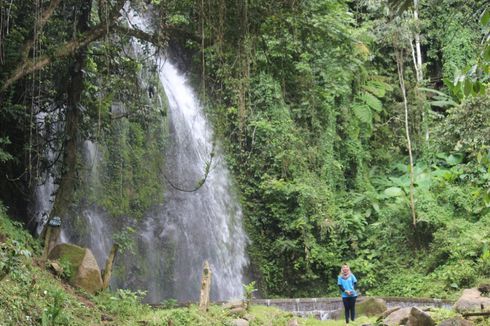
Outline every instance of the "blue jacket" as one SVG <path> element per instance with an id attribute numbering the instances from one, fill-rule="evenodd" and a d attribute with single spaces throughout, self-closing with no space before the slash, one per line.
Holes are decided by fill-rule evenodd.
<path id="1" fill-rule="evenodd" d="M 344 279 L 340 274 L 338 277 L 338 284 L 341 289 L 342 298 L 353 297 L 357 297 L 357 293 L 355 290 L 355 286 L 357 282 L 355 275 L 351 273 L 347 279 Z M 350 291 L 352 292 L 350 296 L 346 293 L 346 291 Z"/>

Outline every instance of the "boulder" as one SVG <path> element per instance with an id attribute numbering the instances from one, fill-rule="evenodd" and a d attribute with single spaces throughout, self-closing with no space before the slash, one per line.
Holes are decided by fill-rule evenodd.
<path id="1" fill-rule="evenodd" d="M 64 272 L 63 268 L 59 263 L 58 261 L 51 261 L 49 264 L 49 268 L 58 276 L 62 276 Z"/>
<path id="2" fill-rule="evenodd" d="M 473 324 L 473 323 L 460 317 L 454 317 L 452 318 L 446 319 L 442 321 L 437 325 L 439 326 L 472 326 Z"/>
<path id="3" fill-rule="evenodd" d="M 356 318 L 363 315 L 366 316 L 374 316 L 379 315 L 386 311 L 387 309 L 386 303 L 383 299 L 370 297 L 367 298 L 363 298 L 357 302 L 355 307 L 356 313 Z M 344 307 L 331 312 L 328 318 L 336 320 L 343 319 L 345 314 L 344 311 Z"/>
<path id="4" fill-rule="evenodd" d="M 228 314 L 231 315 L 233 315 L 241 317 L 245 316 L 246 312 L 246 309 L 243 307 L 236 307 L 229 310 L 228 309 Z"/>
<path id="5" fill-rule="evenodd" d="M 299 326 L 298 321 L 297 319 L 290 319 L 287 324 L 287 326 Z"/>
<path id="6" fill-rule="evenodd" d="M 328 319 L 334 320 L 338 320 L 342 318 L 344 318 L 344 309 L 336 309 L 338 310 L 331 311 L 328 315 Z"/>
<path id="7" fill-rule="evenodd" d="M 433 320 L 429 314 L 416 307 L 412 307 L 410 311 L 410 313 L 407 324 L 409 326 L 434 326 L 435 324 L 434 320 Z"/>
<path id="8" fill-rule="evenodd" d="M 476 288 L 467 289 L 463 290 L 461 297 L 457 300 L 453 307 L 456 311 L 460 313 L 476 311 L 490 311 L 490 298 L 488 297 L 482 296 L 480 291 Z"/>
<path id="9" fill-rule="evenodd" d="M 384 319 L 389 315 L 394 312 L 402 308 L 399 306 L 397 306 L 389 309 L 388 309 L 380 315 L 377 321 L 380 321 Z"/>
<path id="10" fill-rule="evenodd" d="M 360 315 L 358 316 L 364 315 L 369 317 L 371 316 L 375 316 L 384 313 L 387 309 L 386 303 L 383 299 L 370 297 L 361 301 L 357 304 L 356 305 L 356 315 Z"/>
<path id="11" fill-rule="evenodd" d="M 237 300 L 233 301 L 229 301 L 222 304 L 223 309 L 233 309 L 239 307 L 244 307 L 245 305 L 243 301 L 241 300 Z"/>
<path id="12" fill-rule="evenodd" d="M 83 289 L 89 293 L 93 294 L 102 289 L 102 281 L 100 269 L 93 254 L 89 249 L 80 247 L 72 244 L 63 243 L 56 246 L 49 252 L 49 259 L 56 260 L 67 260 L 70 264 L 71 270 L 69 282 L 73 285 Z"/>
<path id="13" fill-rule="evenodd" d="M 233 321 L 232 319 L 231 325 L 236 326 L 249 326 L 249 322 L 247 320 L 243 319 L 234 319 Z"/>
<path id="14" fill-rule="evenodd" d="M 408 307 L 404 308 L 401 308 L 395 311 L 394 311 L 385 318 L 382 323 L 386 325 L 392 326 L 393 325 L 406 325 L 408 321 L 412 307 Z"/>

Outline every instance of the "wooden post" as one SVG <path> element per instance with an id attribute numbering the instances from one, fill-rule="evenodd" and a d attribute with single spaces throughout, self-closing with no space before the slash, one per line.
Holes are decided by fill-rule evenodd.
<path id="1" fill-rule="evenodd" d="M 212 273 L 207 260 L 206 262 L 205 260 L 203 270 L 201 286 L 200 298 L 199 309 L 202 311 L 207 311 L 208 309 L 211 284 L 211 275 Z"/>
<path id="2" fill-rule="evenodd" d="M 49 239 L 48 247 L 48 251 L 47 253 L 49 256 L 49 252 L 55 247 L 58 242 L 60 236 L 61 230 L 59 227 L 54 227 L 48 226 L 48 228 L 51 228 L 51 235 Z"/>
<path id="3" fill-rule="evenodd" d="M 44 241 L 44 247 L 42 256 L 42 260 L 45 261 L 46 261 L 49 253 L 49 245 L 51 236 L 51 232 L 52 230 L 50 227 L 46 226 L 46 229 Z"/>
<path id="4" fill-rule="evenodd" d="M 112 273 L 114 261 L 118 250 L 119 246 L 118 244 L 114 243 L 112 247 L 109 255 L 106 261 L 106 262 L 102 278 L 103 278 L 103 284 L 102 289 L 105 289 L 104 290 L 108 288 Z"/>

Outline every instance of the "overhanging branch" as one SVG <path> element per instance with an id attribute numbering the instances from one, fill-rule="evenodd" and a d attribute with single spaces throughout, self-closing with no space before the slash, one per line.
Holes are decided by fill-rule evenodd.
<path id="1" fill-rule="evenodd" d="M 0 94 L 14 83 L 25 76 L 50 64 L 56 59 L 63 58 L 71 55 L 80 49 L 86 47 L 92 42 L 100 38 L 109 32 L 109 27 L 115 23 L 120 16 L 120 12 L 125 4 L 126 0 L 118 0 L 112 8 L 106 21 L 99 24 L 86 32 L 79 38 L 66 42 L 58 47 L 53 54 L 40 56 L 34 59 L 28 59 L 28 53 L 33 44 L 33 40 L 28 40 L 23 47 L 22 61 L 18 65 L 18 66 L 3 84 L 0 90 Z M 45 25 L 58 5 L 61 0 L 53 0 L 47 9 L 42 13 L 42 17 L 37 24 L 36 29 Z"/>
<path id="2" fill-rule="evenodd" d="M 58 6 L 62 0 L 52 0 L 47 8 L 40 14 L 40 19 L 36 21 L 35 26 L 33 32 L 33 38 L 25 43 L 21 52 L 21 56 L 23 60 L 27 59 L 30 50 L 38 37 L 44 26 L 48 21 L 53 14 L 55 10 Z"/>

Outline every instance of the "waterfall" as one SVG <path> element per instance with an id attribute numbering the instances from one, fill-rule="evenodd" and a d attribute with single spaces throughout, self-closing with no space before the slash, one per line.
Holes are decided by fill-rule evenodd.
<path id="1" fill-rule="evenodd" d="M 225 300 L 243 297 L 243 273 L 248 261 L 244 250 L 248 241 L 242 226 L 242 212 L 219 144 L 214 145 L 212 129 L 195 94 L 182 73 L 161 54 L 149 59 L 159 67 L 159 77 L 168 99 L 169 138 L 167 142 L 166 152 L 162 154 L 165 165 L 161 182 L 165 184 L 164 200 L 147 211 L 142 219 L 137 220 L 131 216 L 113 217 L 101 207 L 94 203 L 93 197 L 98 195 L 94 189 L 100 189 L 102 176 L 98 167 L 104 163 L 97 144 L 87 140 L 82 147 L 87 187 L 87 192 L 78 204 L 76 216 L 70 217 L 63 222 L 62 242 L 70 242 L 91 248 L 100 267 L 103 267 L 113 241 L 113 235 L 128 226 L 136 230 L 134 241 L 136 253 L 122 252 L 117 257 L 111 287 L 147 291 L 146 302 L 158 303 L 166 299 L 176 299 L 180 301 L 197 301 L 199 297 L 201 276 L 204 262 L 208 260 L 212 273 L 211 300 Z M 37 189 L 37 211 L 41 212 L 37 218 L 40 222 L 43 215 L 49 214 L 52 204 L 51 197 L 55 188 L 52 176 Z M 135 14 L 131 23 L 142 28 L 149 25 Z M 143 54 L 142 45 L 134 40 L 132 52 L 137 56 Z M 149 84 L 144 75 L 140 76 L 143 85 Z M 154 50 L 150 45 L 146 49 Z M 113 111 L 117 109 L 113 103 Z"/>
<path id="2" fill-rule="evenodd" d="M 34 190 L 32 203 L 29 208 L 32 215 L 32 219 L 35 223 L 34 233 L 40 235 L 46 224 L 53 208 L 54 199 L 54 195 L 58 187 L 56 183 L 51 169 L 44 170 L 40 169 L 37 183 Z M 56 140 L 57 136 L 52 135 L 59 135 L 63 128 L 63 123 L 59 120 L 60 113 L 60 109 L 54 109 L 49 113 L 41 111 L 35 114 L 35 122 L 37 126 L 40 138 L 47 139 L 44 144 L 41 155 L 46 161 L 47 165 L 54 165 L 59 153 L 60 145 Z M 62 229 L 59 241 L 66 242 L 66 233 Z"/>
<path id="3" fill-rule="evenodd" d="M 168 100 L 169 137 L 165 155 L 165 187 L 164 202 L 147 213 L 138 230 L 137 257 L 126 257 L 125 262 L 127 275 L 123 278 L 118 278 L 114 283 L 119 286 L 128 286 L 148 291 L 146 301 L 156 303 L 166 299 L 176 299 L 180 301 L 195 301 L 199 299 L 201 275 L 204 261 L 209 261 L 212 273 L 211 300 L 224 300 L 243 297 L 243 273 L 248 261 L 244 250 L 248 241 L 242 226 L 242 212 L 226 165 L 219 145 L 213 145 L 213 132 L 194 91 L 188 83 L 185 76 L 165 56 L 146 43 L 146 48 L 156 54 L 152 59 L 159 67 L 159 78 Z M 148 32 L 149 19 L 128 8 L 128 19 L 131 25 Z M 142 44 L 135 40 L 133 44 L 133 51 L 146 56 L 142 50 Z M 206 174 L 206 165 L 210 169 L 206 179 L 198 190 L 196 186 Z"/>
<path id="4" fill-rule="evenodd" d="M 242 274 L 247 262 L 245 251 L 247 239 L 242 226 L 242 212 L 234 193 L 229 173 L 219 148 L 212 145 L 212 130 L 205 117 L 196 96 L 183 75 L 167 60 L 160 58 L 164 62 L 160 70 L 160 78 L 169 101 L 170 138 L 166 158 L 166 176 L 168 180 L 166 188 L 165 201 L 160 210 L 148 216 L 144 224 L 142 239 L 148 251 L 150 268 L 158 271 L 159 277 L 151 279 L 148 284 L 148 301 L 157 302 L 167 298 L 174 298 L 182 301 L 197 300 L 199 296 L 200 280 L 204 261 L 209 260 L 213 276 L 211 296 L 214 301 L 242 297 Z M 201 179 L 205 176 L 206 164 L 210 164 L 210 172 L 201 188 L 188 192 L 181 189 L 193 190 Z"/>

